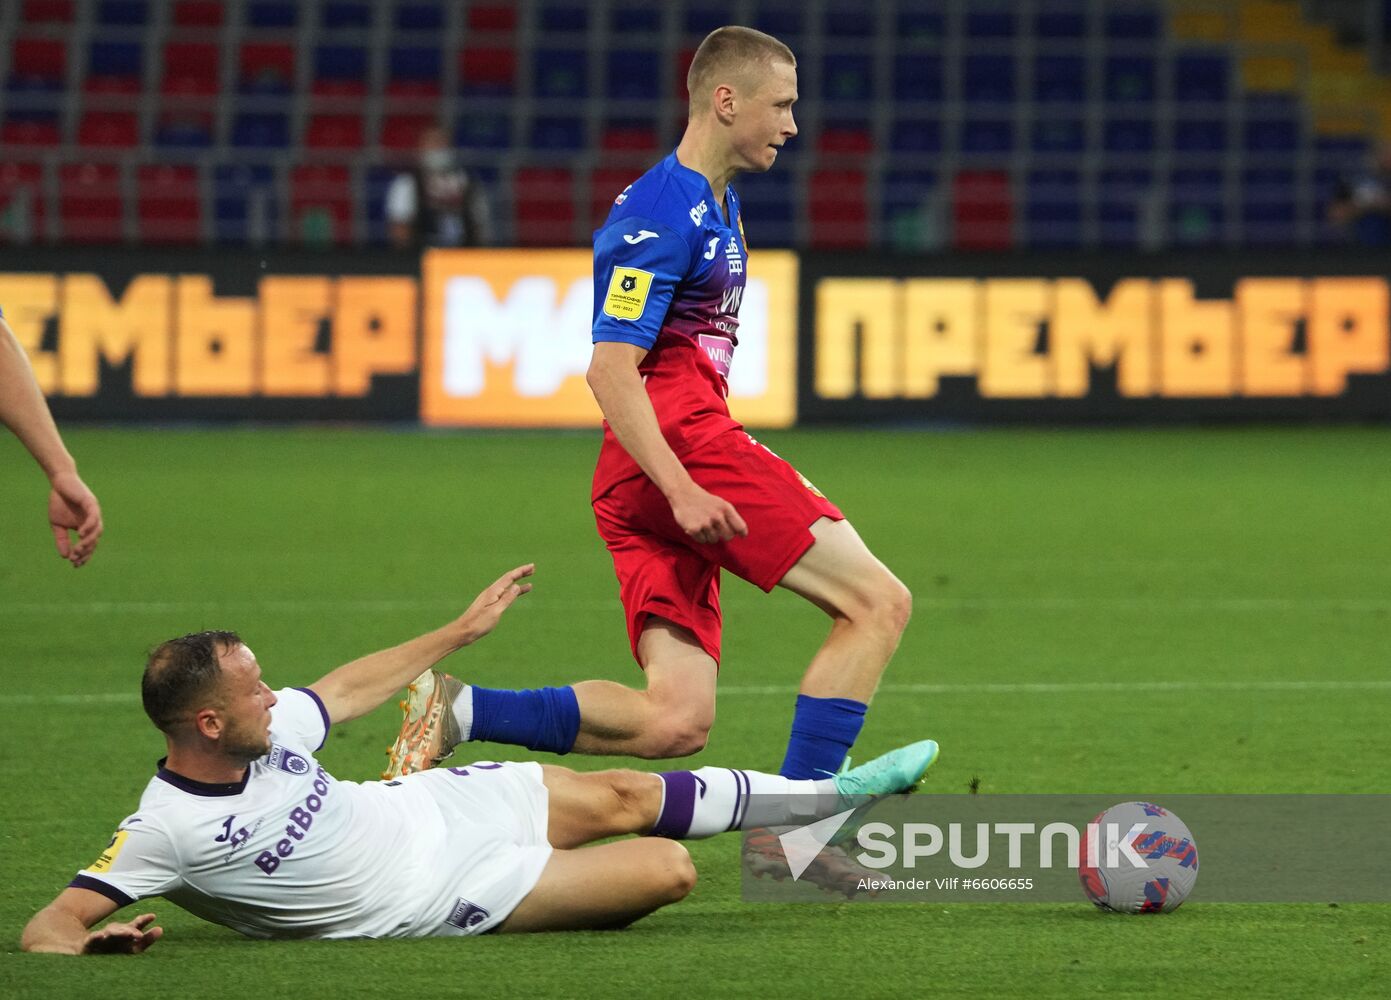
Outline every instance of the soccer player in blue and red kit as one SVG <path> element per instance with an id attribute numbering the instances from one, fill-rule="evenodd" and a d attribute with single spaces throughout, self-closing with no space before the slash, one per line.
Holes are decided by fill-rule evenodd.
<path id="1" fill-rule="evenodd" d="M 677 149 L 618 195 L 606 223 L 595 233 L 593 355 L 587 378 L 607 421 L 591 496 L 599 530 L 614 560 L 633 653 L 646 674 L 645 691 L 604 680 L 521 692 L 474 688 L 442 675 L 413 685 L 408 718 L 438 719 L 427 704 L 446 694 L 454 711 L 445 714 L 453 738 L 512 742 L 543 750 L 663 758 L 685 756 L 703 748 L 714 719 L 721 632 L 719 580 L 722 567 L 767 591 L 782 585 L 828 613 L 832 629 L 803 676 L 781 775 L 797 778 L 823 777 L 840 769 L 861 728 L 869 701 L 910 617 L 911 597 L 906 587 L 873 555 L 839 510 L 789 464 L 753 440 L 728 413 L 726 379 L 738 340 L 738 310 L 747 277 L 747 255 L 732 178 L 739 172 L 770 170 L 784 144 L 795 135 L 796 65 L 791 50 L 773 37 L 744 27 L 724 27 L 707 36 L 694 56 L 688 76 L 690 123 Z M 393 773 L 424 766 L 408 739 L 393 747 Z"/>

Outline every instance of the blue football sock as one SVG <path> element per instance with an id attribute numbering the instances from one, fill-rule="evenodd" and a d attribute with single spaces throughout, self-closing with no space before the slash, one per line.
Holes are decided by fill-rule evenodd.
<path id="1" fill-rule="evenodd" d="M 824 778 L 837 772 L 862 728 L 867 707 L 864 703 L 842 698 L 817 698 L 805 695 L 798 695 L 787 752 L 779 773 L 785 777 L 803 779 Z"/>
<path id="2" fill-rule="evenodd" d="M 516 691 L 489 689 L 471 685 L 472 703 L 472 722 L 467 739 L 474 741 L 487 741 L 524 746 L 529 749 L 564 754 L 572 749 L 579 730 L 580 715 L 576 696 L 571 686 Z"/>

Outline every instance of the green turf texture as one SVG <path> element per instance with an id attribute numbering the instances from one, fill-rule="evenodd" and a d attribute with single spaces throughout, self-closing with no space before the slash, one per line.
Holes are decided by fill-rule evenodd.
<path id="1" fill-rule="evenodd" d="M 12 438 L 0 439 L 0 842 L 8 886 L 0 901 L 0 996 L 439 996 L 1332 996 L 1379 995 L 1391 973 L 1391 905 L 1219 905 L 1196 899 L 1171 916 L 1125 919 L 1075 905 L 758 905 L 741 903 L 735 835 L 691 845 L 702 880 L 691 897 L 623 932 L 391 942 L 255 943 L 154 901 L 167 937 L 143 957 L 71 959 L 17 953 L 22 924 L 105 846 L 114 824 L 133 809 L 163 746 L 133 700 L 144 651 L 162 638 L 210 627 L 239 629 L 275 686 L 308 683 L 339 663 L 441 624 L 508 566 L 536 561 L 536 587 L 492 636 L 450 661 L 451 670 L 487 686 L 527 686 L 600 676 L 635 683 L 610 565 L 586 503 L 597 440 L 588 433 L 457 433 L 316 428 L 263 430 L 69 430 L 68 441 L 105 506 L 108 531 L 92 564 L 74 572 L 54 556 L 43 519 L 44 481 Z M 859 741 L 862 755 L 930 735 L 943 746 L 929 789 L 963 793 L 976 777 L 982 792 L 1207 792 L 1388 793 L 1387 689 L 1251 689 L 1244 682 L 1385 680 L 1391 622 L 1391 432 L 1356 428 L 1187 430 L 796 431 L 763 436 L 845 509 L 865 540 L 916 594 L 913 620 Z M 725 581 L 726 649 L 716 729 L 698 763 L 776 770 L 784 747 L 796 679 L 826 629 L 822 615 L 793 597 Z M 344 779 L 375 775 L 396 722 L 386 709 L 334 731 L 321 760 Z M 1233 682 L 1201 690 L 971 691 L 970 685 L 1083 682 Z M 935 694 L 895 690 L 911 683 L 957 686 Z M 108 703 L 61 701 L 63 695 L 114 695 Z M 469 757 L 525 757 L 482 745 Z M 581 769 L 613 762 L 570 758 Z"/>

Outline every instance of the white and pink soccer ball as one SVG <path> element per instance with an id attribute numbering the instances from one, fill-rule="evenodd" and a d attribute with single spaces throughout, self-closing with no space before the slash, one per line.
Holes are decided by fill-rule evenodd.
<path id="1" fill-rule="evenodd" d="M 1109 808 L 1095 818 L 1082 838 L 1078 872 L 1081 883 L 1088 898 L 1101 909 L 1130 914 L 1171 912 L 1181 904 L 1195 885 L 1198 871 L 1198 855 L 1195 841 L 1185 824 L 1176 816 L 1160 806 L 1142 802 L 1126 802 Z M 1144 828 L 1129 838 L 1130 850 L 1143 861 L 1144 867 L 1136 866 L 1119 847 L 1119 843 L 1137 823 Z"/>

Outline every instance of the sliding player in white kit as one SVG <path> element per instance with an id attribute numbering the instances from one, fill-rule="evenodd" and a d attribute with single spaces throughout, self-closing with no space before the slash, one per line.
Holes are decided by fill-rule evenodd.
<path id="1" fill-rule="evenodd" d="M 163 935 L 150 912 L 91 931 L 118 908 L 158 895 L 197 915 L 255 938 L 418 937 L 623 926 L 689 893 L 696 877 L 687 852 L 671 838 L 693 838 L 773 823 L 804 823 L 915 785 L 937 755 L 937 744 L 924 740 L 833 778 L 804 780 L 715 767 L 655 774 L 618 770 L 584 773 L 528 762 L 425 769 L 391 781 L 354 782 L 335 779 L 314 758 L 332 725 L 365 715 L 447 655 L 489 633 L 515 598 L 530 590 L 531 565 L 510 571 L 483 592 L 460 618 L 436 631 L 341 666 L 307 688 L 271 691 L 253 654 L 234 632 L 204 632 L 165 642 L 151 654 L 141 685 L 145 710 L 165 735 L 168 751 L 134 814 L 123 821 L 105 851 L 27 924 L 21 942 L 27 951 L 69 953 L 142 952 Z M 449 755 L 451 726 L 436 712 L 425 723 L 409 716 L 402 736 L 427 752 L 419 767 Z M 592 841 L 629 833 L 653 835 L 585 847 Z"/>

